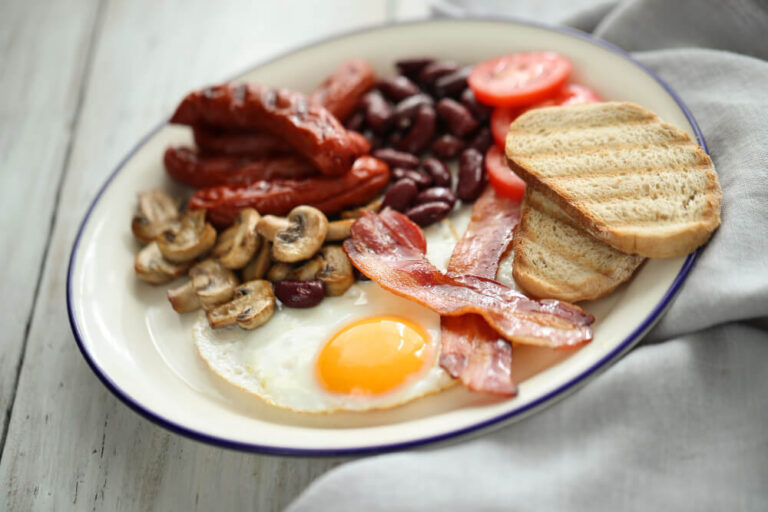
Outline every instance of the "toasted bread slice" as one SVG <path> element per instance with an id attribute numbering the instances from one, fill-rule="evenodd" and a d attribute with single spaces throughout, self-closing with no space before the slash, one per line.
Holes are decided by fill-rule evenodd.
<path id="1" fill-rule="evenodd" d="M 521 211 L 521 218 L 513 239 L 514 258 L 513 263 L 513 276 L 517 284 L 527 293 L 537 298 L 554 298 L 571 302 L 597 299 L 611 292 L 620 284 L 630 278 L 645 258 L 641 256 L 625 254 L 593 237 L 578 227 L 573 219 L 563 210 L 535 189 L 529 188 L 526 192 Z"/>
<path id="2" fill-rule="evenodd" d="M 529 186 L 535 188 L 559 205 L 587 232 L 623 252 L 658 258 L 686 255 L 707 241 L 720 222 L 721 190 L 711 159 L 687 134 L 661 121 L 656 114 L 632 103 L 607 102 L 536 109 L 526 112 L 511 124 L 506 141 L 506 154 L 509 165 Z"/>

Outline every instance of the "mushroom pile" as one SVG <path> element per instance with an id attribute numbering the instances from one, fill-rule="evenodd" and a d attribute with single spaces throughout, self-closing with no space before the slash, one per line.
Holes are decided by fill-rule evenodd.
<path id="1" fill-rule="evenodd" d="M 296 207 L 285 217 L 262 215 L 250 207 L 241 210 L 235 224 L 218 233 L 206 219 L 206 210 L 190 210 L 180 213 L 178 203 L 162 190 L 152 190 L 139 194 L 138 207 L 132 221 L 132 230 L 136 238 L 145 245 L 136 256 L 134 266 L 137 276 L 150 284 L 165 284 L 187 275 L 186 283 L 168 290 L 168 300 L 175 311 L 182 313 L 203 309 L 211 326 L 215 328 L 237 324 L 244 329 L 255 329 L 269 320 L 276 308 L 276 299 L 286 307 L 313 307 L 326 296 L 343 295 L 355 281 L 354 269 L 339 243 L 350 236 L 351 226 L 359 212 L 349 212 L 344 219 L 330 222 L 320 210 L 306 205 Z"/>

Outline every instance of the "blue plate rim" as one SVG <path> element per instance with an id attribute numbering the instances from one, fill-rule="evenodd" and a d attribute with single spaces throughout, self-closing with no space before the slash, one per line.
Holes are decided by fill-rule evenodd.
<path id="1" fill-rule="evenodd" d="M 72 331 L 79 349 L 90 368 L 107 388 L 127 406 L 150 421 L 180 435 L 201 442 L 229 449 L 270 455 L 308 457 L 336 457 L 369 455 L 402 450 L 440 443 L 496 427 L 523 417 L 563 397 L 609 366 L 611 362 L 633 347 L 658 321 L 678 293 L 700 253 L 701 248 L 688 255 L 668 290 L 648 315 L 625 339 L 606 355 L 578 375 L 532 402 L 484 421 L 445 433 L 407 441 L 352 448 L 324 449 L 311 449 L 240 442 L 208 434 L 174 422 L 145 407 L 122 390 L 93 359 L 84 344 L 84 337 L 75 316 L 73 281 L 74 269 L 82 235 L 95 207 L 110 184 L 125 165 L 168 121 L 163 121 L 142 138 L 120 162 L 101 187 L 87 210 L 73 243 L 68 266 L 66 291 L 68 317 Z M 237 77 L 257 68 L 313 46 L 365 32 L 410 25 L 475 21 L 528 26 L 572 36 L 600 47 L 627 59 L 657 81 L 676 102 L 688 120 L 701 147 L 708 153 L 706 141 L 692 113 L 675 91 L 652 70 L 619 47 L 572 27 L 552 25 L 513 17 L 470 16 L 459 19 L 425 19 L 375 24 L 324 37 L 296 46 L 258 63 L 235 75 Z"/>

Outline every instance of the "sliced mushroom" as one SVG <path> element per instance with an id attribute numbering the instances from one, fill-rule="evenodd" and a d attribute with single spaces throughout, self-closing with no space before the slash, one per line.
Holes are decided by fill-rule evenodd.
<path id="1" fill-rule="evenodd" d="M 169 195 L 160 190 L 150 190 L 138 194 L 138 206 L 131 223 L 131 228 L 137 239 L 144 243 L 152 242 L 156 237 L 170 226 L 174 221 L 178 220 L 179 216 L 178 205 Z"/>
<path id="2" fill-rule="evenodd" d="M 328 231 L 326 235 L 325 242 L 342 241 L 351 236 L 351 228 L 356 219 L 345 219 L 341 220 L 335 221 L 329 223 Z"/>
<path id="3" fill-rule="evenodd" d="M 295 208 L 290 212 L 287 218 L 283 218 L 269 215 L 262 217 L 258 225 L 258 232 L 268 240 L 272 241 L 272 256 L 275 260 L 289 263 L 296 262 L 311 258 L 321 247 L 325 239 L 328 228 L 328 221 L 324 214 L 314 207 L 303 205 Z"/>
<path id="4" fill-rule="evenodd" d="M 266 323 L 274 312 L 275 300 L 273 289 L 270 282 L 263 280 L 253 280 L 236 287 L 234 299 L 208 312 L 207 317 L 210 324 L 213 328 L 217 328 L 237 323 L 242 329 L 254 329 Z"/>
<path id="5" fill-rule="evenodd" d="M 189 272 L 190 279 L 186 284 L 168 291 L 168 298 L 174 310 L 181 313 L 195 310 L 201 308 L 209 310 L 232 299 L 236 287 L 239 283 L 236 275 L 231 271 L 227 269 L 216 260 L 208 259 L 192 267 Z"/>
<path id="6" fill-rule="evenodd" d="M 190 278 L 197 296 L 202 307 L 208 311 L 232 299 L 236 287 L 239 283 L 237 276 L 230 270 L 226 269 L 221 263 L 215 260 L 210 259 L 204 261 L 199 264 L 194 266 L 190 271 Z"/>
<path id="7" fill-rule="evenodd" d="M 293 271 L 293 266 L 286 263 L 277 262 L 270 267 L 266 274 L 267 280 L 274 282 L 284 280 L 289 278 Z"/>
<path id="8" fill-rule="evenodd" d="M 259 213 L 254 208 L 246 208 L 240 211 L 234 226 L 237 228 L 230 248 L 226 253 L 218 258 L 226 268 L 233 269 L 239 269 L 244 267 L 253 257 L 260 245 L 261 241 L 261 237 L 256 230 L 260 217 Z"/>
<path id="9" fill-rule="evenodd" d="M 256 256 L 242 271 L 242 275 L 243 281 L 250 281 L 256 279 L 262 279 L 266 274 L 270 266 L 271 260 L 270 256 L 271 248 L 269 243 L 265 241 L 260 247 Z"/>
<path id="10" fill-rule="evenodd" d="M 217 259 L 226 254 L 232 249 L 233 243 L 238 230 L 238 225 L 233 225 L 218 234 L 216 242 L 210 256 Z"/>
<path id="11" fill-rule="evenodd" d="M 324 261 L 322 255 L 317 255 L 306 263 L 292 270 L 287 278 L 288 279 L 303 281 L 314 280 L 319 272 L 324 268 Z"/>
<path id="12" fill-rule="evenodd" d="M 134 262 L 134 268 L 139 278 L 147 282 L 154 284 L 161 284 L 166 283 L 182 276 L 186 273 L 189 267 L 189 263 L 176 264 L 165 260 L 156 242 L 152 242 L 142 249 L 137 255 Z"/>
<path id="13" fill-rule="evenodd" d="M 184 313 L 197 310 L 201 307 L 201 303 L 195 292 L 193 282 L 189 279 L 185 284 L 173 289 L 169 289 L 167 293 L 167 297 L 174 310 L 179 313 Z"/>
<path id="14" fill-rule="evenodd" d="M 179 225 L 173 229 L 166 229 L 157 237 L 158 247 L 166 259 L 173 262 L 183 262 L 190 261 L 205 253 L 216 243 L 216 231 L 209 223 L 205 222 L 206 210 L 193 210 L 185 212 Z"/>
<path id="15" fill-rule="evenodd" d="M 375 199 L 369 203 L 363 206 L 349 210 L 343 211 L 340 215 L 342 219 L 356 219 L 360 217 L 364 211 L 370 211 L 377 212 L 380 210 L 383 203 L 383 197 L 378 197 L 380 198 Z"/>
<path id="16" fill-rule="evenodd" d="M 327 296 L 338 296 L 344 294 L 354 282 L 353 268 L 347 256 L 340 246 L 332 245 L 324 246 L 321 253 L 324 265 L 320 272 L 315 277 L 323 282 Z"/>

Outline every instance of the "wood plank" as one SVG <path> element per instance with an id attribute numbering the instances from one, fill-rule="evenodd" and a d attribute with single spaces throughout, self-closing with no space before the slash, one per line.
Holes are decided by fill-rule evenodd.
<path id="1" fill-rule="evenodd" d="M 3 3 L 0 26 L 0 149 L 0 245 L 4 248 L 3 263 L 0 267 L 0 279 L 6 292 L 0 302 L 0 325 L 4 326 L 0 349 L 0 439 L 4 440 L 33 303 L 52 226 L 55 199 L 69 148 L 82 85 L 81 79 L 99 0 L 75 0 L 66 4 L 44 1 L 13 0 Z"/>
<path id="2" fill-rule="evenodd" d="M 88 509 L 93 510 L 279 510 L 317 476 L 340 462 L 332 460 L 283 459 L 228 451 L 193 442 L 151 424 L 117 401 L 99 382 L 82 359 L 70 332 L 64 305 L 66 267 L 72 241 L 87 206 L 106 176 L 141 136 L 167 114 L 185 91 L 196 85 L 221 79 L 275 52 L 330 33 L 384 20 L 386 1 L 362 2 L 351 0 L 323 4 L 323 9 L 313 9 L 316 4 L 289 2 L 262 3 L 243 1 L 236 2 L 117 0 L 107 2 L 80 117 L 30 331 L 0 471 L 3 488 L 0 510 Z M 53 66 L 48 77 L 52 88 L 61 76 L 59 66 Z"/>

